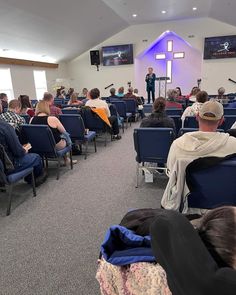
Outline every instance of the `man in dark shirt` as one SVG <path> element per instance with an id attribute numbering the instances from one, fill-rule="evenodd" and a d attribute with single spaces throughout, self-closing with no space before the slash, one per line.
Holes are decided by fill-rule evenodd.
<path id="1" fill-rule="evenodd" d="M 41 157 L 37 154 L 33 153 L 28 153 L 28 149 L 21 145 L 13 127 L 9 124 L 1 120 L 0 121 L 0 143 L 4 148 L 8 156 L 12 162 L 15 168 L 14 172 L 18 172 L 23 170 L 27 168 L 34 167 L 34 173 L 36 180 L 36 184 L 40 184 L 45 181 L 46 177 L 41 177 L 43 174 L 43 168 L 42 161 Z M 31 174 L 25 178 L 26 182 L 31 183 Z"/>

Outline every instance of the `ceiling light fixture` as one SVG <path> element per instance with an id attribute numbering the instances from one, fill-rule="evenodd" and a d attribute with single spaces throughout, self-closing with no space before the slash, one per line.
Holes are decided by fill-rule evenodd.
<path id="1" fill-rule="evenodd" d="M 197 10 L 197 7 L 193 7 L 192 10 L 195 11 Z"/>
<path id="2" fill-rule="evenodd" d="M 137 14 L 135 14 L 131 15 L 135 18 L 137 17 Z"/>
<path id="3" fill-rule="evenodd" d="M 166 14 L 166 11 L 164 10 L 161 11 L 162 14 Z"/>

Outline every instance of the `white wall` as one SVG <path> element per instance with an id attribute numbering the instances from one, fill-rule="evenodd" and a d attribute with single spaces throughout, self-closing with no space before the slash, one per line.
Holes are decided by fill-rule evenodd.
<path id="1" fill-rule="evenodd" d="M 36 93 L 35 88 L 33 71 L 36 70 L 44 70 L 46 71 L 46 75 L 48 87 L 48 91 L 53 91 L 53 87 L 56 83 L 56 79 L 59 78 L 68 78 L 68 76 L 67 67 L 65 63 L 60 63 L 58 69 L 53 69 L 34 67 L 27 66 L 9 65 L 1 65 L 0 63 L 0 68 L 10 68 L 11 74 L 14 93 L 15 98 L 16 98 L 21 94 L 28 94 L 31 99 L 36 98 Z"/>
<path id="2" fill-rule="evenodd" d="M 204 42 L 204 37 L 218 36 L 223 35 L 230 35 L 236 33 L 236 27 L 208 18 L 197 19 L 177 21 L 156 23 L 132 26 L 115 35 L 93 49 L 99 49 L 103 46 L 110 45 L 134 43 L 134 56 L 136 56 L 147 48 L 165 31 L 169 30 L 174 32 L 187 41 L 195 48 L 203 52 Z M 79 91 L 84 87 L 90 88 L 95 87 L 100 87 L 103 96 L 109 93 L 103 88 L 113 82 L 116 88 L 122 85 L 126 86 L 128 81 L 132 81 L 132 85 L 142 89 L 142 85 L 135 83 L 135 74 L 134 65 L 127 66 L 105 67 L 101 66 L 99 72 L 96 71 L 96 67 L 90 65 L 90 61 L 89 50 L 68 64 L 68 72 L 72 81 L 72 85 Z M 233 84 L 227 81 L 229 77 L 236 80 L 236 75 L 235 71 L 236 63 L 236 59 L 229 59 L 225 60 L 216 60 L 206 61 L 202 60 L 202 89 L 206 89 L 210 93 L 216 93 L 217 88 L 221 86 L 225 86 L 227 92 L 235 92 L 236 88 Z M 183 80 L 186 74 L 183 70 Z"/>

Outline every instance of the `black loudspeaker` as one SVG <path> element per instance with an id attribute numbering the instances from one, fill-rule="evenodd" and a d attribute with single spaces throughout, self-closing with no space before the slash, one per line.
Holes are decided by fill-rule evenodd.
<path id="1" fill-rule="evenodd" d="M 100 65 L 100 55 L 99 50 L 92 50 L 94 51 L 90 51 L 90 57 L 91 65 Z"/>

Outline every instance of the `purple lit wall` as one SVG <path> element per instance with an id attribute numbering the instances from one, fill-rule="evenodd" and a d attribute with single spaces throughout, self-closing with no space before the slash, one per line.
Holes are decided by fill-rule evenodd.
<path id="1" fill-rule="evenodd" d="M 173 32 L 165 32 L 148 48 L 143 52 L 136 57 L 135 62 L 135 83 L 140 92 L 144 97 L 146 96 L 145 85 L 144 79 L 147 72 L 148 67 L 153 67 L 155 72 L 157 76 L 167 76 L 167 60 L 172 60 L 172 82 L 167 85 L 167 89 L 174 88 L 177 86 L 181 87 L 183 94 L 188 94 L 193 86 L 197 85 L 197 79 L 201 77 L 201 73 L 202 55 L 199 51 L 190 46 L 187 42 Z M 165 53 L 167 59 L 163 60 L 156 60 L 156 53 Z M 178 53 L 180 52 L 184 52 L 184 58 L 174 59 L 174 53 Z M 169 52 L 167 51 L 168 45 L 167 47 L 168 41 L 173 41 L 173 51 Z M 158 83 L 155 84 L 157 89 L 156 94 L 157 97 L 158 91 Z"/>

